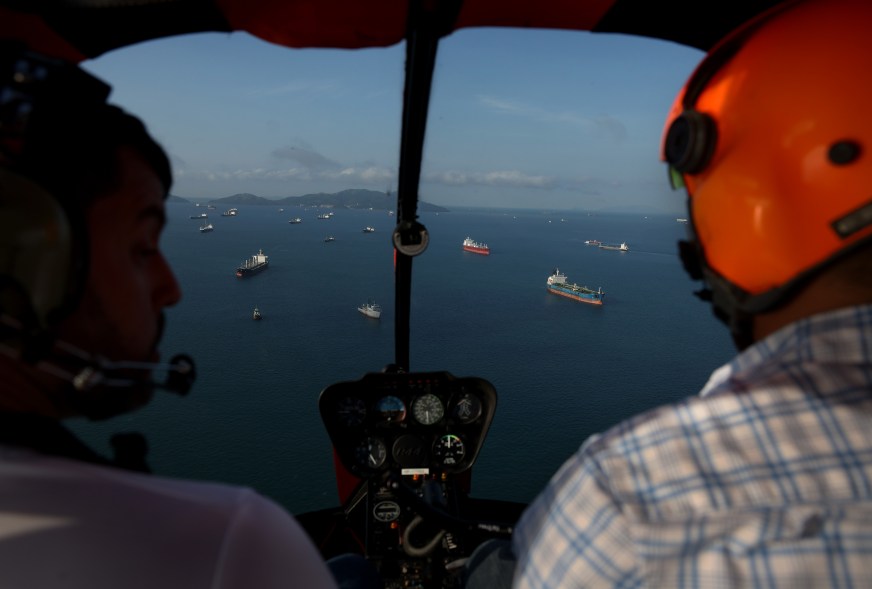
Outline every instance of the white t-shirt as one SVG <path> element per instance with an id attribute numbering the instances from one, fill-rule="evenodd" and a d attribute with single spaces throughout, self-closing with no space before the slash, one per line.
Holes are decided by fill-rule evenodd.
<path id="1" fill-rule="evenodd" d="M 5 589 L 183 589 L 275 589 L 335 587 L 334 581 L 316 548 L 298 523 L 278 505 L 250 489 L 219 484 L 169 479 L 40 454 L 24 449 L 0 446 L 0 588 Z"/>

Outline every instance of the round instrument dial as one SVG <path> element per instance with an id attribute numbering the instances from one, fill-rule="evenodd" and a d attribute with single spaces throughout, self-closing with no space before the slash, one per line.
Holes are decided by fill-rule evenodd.
<path id="1" fill-rule="evenodd" d="M 336 409 L 337 420 L 346 427 L 353 427 L 361 425 L 364 421 L 366 416 L 366 404 L 362 399 L 355 397 L 344 397 L 337 402 Z"/>
<path id="2" fill-rule="evenodd" d="M 387 455 L 387 450 L 385 444 L 380 438 L 369 436 L 362 440 L 355 449 L 355 457 L 358 465 L 370 469 L 376 469 L 382 466 L 385 462 Z"/>
<path id="3" fill-rule="evenodd" d="M 436 459 L 444 466 L 456 466 L 462 461 L 465 455 L 465 445 L 461 438 L 453 434 L 445 434 L 435 441 L 433 447 L 433 453 Z"/>
<path id="4" fill-rule="evenodd" d="M 375 409 L 378 415 L 386 422 L 400 422 L 404 420 L 406 416 L 406 407 L 404 402 L 398 397 L 390 395 L 381 398 L 377 403 Z"/>
<path id="5" fill-rule="evenodd" d="M 482 404 L 478 397 L 469 393 L 463 393 L 458 399 L 454 406 L 453 413 L 456 419 L 462 423 L 467 424 L 476 420 L 482 414 Z"/>
<path id="6" fill-rule="evenodd" d="M 444 415 L 444 407 L 440 399 L 435 395 L 431 393 L 427 393 L 416 398 L 412 404 L 412 412 L 414 419 L 423 425 L 432 425 L 440 421 Z"/>

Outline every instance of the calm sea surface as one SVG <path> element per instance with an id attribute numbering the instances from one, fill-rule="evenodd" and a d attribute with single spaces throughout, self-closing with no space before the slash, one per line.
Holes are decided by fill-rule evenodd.
<path id="1" fill-rule="evenodd" d="M 494 383 L 500 397 L 492 429 L 474 469 L 473 495 L 528 502 L 586 437 L 640 411 L 696 393 L 714 369 L 734 354 L 726 330 L 691 293 L 699 287 L 687 278 L 674 251 L 686 228 L 671 217 L 656 216 L 461 210 L 420 216 L 431 235 L 429 250 L 413 261 L 411 371 L 446 370 L 458 376 L 480 376 Z M 190 216 L 207 210 L 188 203 L 169 203 L 170 220 L 162 244 L 184 290 L 184 301 L 167 312 L 168 325 L 162 348 L 164 358 L 183 351 L 195 357 L 199 378 L 186 399 L 160 393 L 147 409 L 100 424 L 76 424 L 75 429 L 99 449 L 108 453 L 106 439 L 111 432 L 137 430 L 149 436 L 151 465 L 158 474 L 250 485 L 297 513 L 337 505 L 331 448 L 318 414 L 317 398 L 326 385 L 377 370 L 394 361 L 393 267 L 390 235 L 396 219 L 381 211 L 337 210 L 332 220 L 317 220 L 317 210 L 240 205 L 238 217 L 221 217 L 222 209 L 206 211 L 216 230 L 202 234 Z M 544 281 L 557 266 L 571 281 L 606 291 L 605 304 L 600 308 L 547 294 Z M 235 266 L 261 248 L 271 259 L 267 271 L 243 281 L 234 277 Z M 462 252 L 461 241 L 468 236 L 491 245 L 489 257 Z M 380 322 L 357 313 L 357 306 L 371 297 L 384 307 Z M 631 252 L 608 251 L 585 245 L 587 239 L 629 244 Z M 264 313 L 259 323 L 250 318 L 255 305 Z M 295 215 L 304 219 L 300 225 L 287 223 Z M 376 233 L 361 232 L 369 224 Z"/>

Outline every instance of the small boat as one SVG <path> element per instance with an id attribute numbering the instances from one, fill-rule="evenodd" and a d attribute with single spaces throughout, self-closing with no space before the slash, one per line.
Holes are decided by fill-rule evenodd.
<path id="1" fill-rule="evenodd" d="M 214 228 L 212 224 L 205 221 L 204 221 L 202 225 L 199 227 L 199 231 L 202 233 L 210 232 L 214 230 Z"/>
<path id="2" fill-rule="evenodd" d="M 613 250 L 625 252 L 630 250 L 629 249 L 626 243 L 622 243 L 619 245 L 612 245 L 600 244 L 598 247 L 605 250 Z"/>
<path id="3" fill-rule="evenodd" d="M 379 319 L 381 312 L 381 307 L 373 301 L 369 300 L 368 302 L 363 304 L 358 307 L 358 311 L 370 318 Z"/>
<path id="4" fill-rule="evenodd" d="M 594 239 L 595 240 L 586 240 L 584 243 L 588 245 L 594 245 L 598 246 L 602 244 L 602 242 Z"/>
<path id="5" fill-rule="evenodd" d="M 255 306 L 252 316 L 253 320 L 261 320 L 262 316 L 261 312 L 257 306 Z"/>
<path id="6" fill-rule="evenodd" d="M 298 224 L 302 223 L 302 219 L 300 217 L 296 217 L 289 220 L 290 225 L 291 224 Z"/>
<path id="7" fill-rule="evenodd" d="M 329 235 L 325 237 L 324 241 L 327 242 L 331 242 L 335 241 L 335 237 L 331 235 Z"/>
<path id="8" fill-rule="evenodd" d="M 370 226 L 366 226 L 363 230 L 363 233 L 371 233 L 375 232 L 375 228 Z"/>

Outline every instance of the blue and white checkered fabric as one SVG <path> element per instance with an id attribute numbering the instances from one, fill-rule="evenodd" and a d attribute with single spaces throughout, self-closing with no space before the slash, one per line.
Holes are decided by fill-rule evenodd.
<path id="1" fill-rule="evenodd" d="M 779 587 L 872 587 L 872 306 L 860 306 L 824 314 L 790 325 L 751 347 L 714 373 L 699 396 L 645 413 L 587 441 L 561 469 L 523 516 L 513 538 L 518 559 L 514 587 L 654 587 L 658 588 Z"/>

